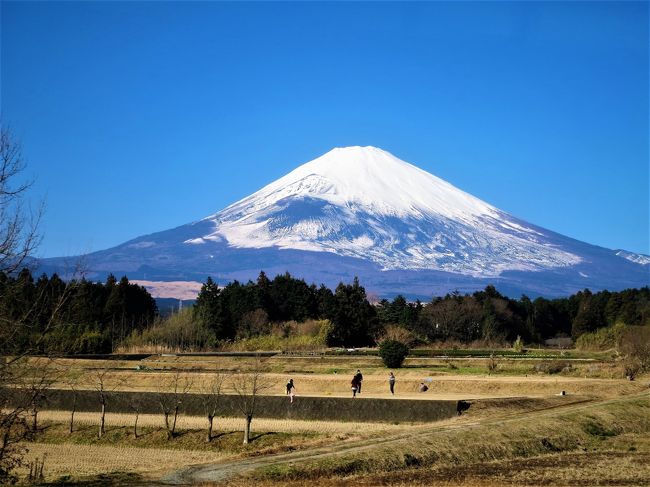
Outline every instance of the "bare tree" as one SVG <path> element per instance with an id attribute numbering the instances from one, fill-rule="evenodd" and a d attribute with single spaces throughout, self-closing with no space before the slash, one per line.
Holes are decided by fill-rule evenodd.
<path id="1" fill-rule="evenodd" d="M 22 442 L 33 437 L 33 426 L 29 420 L 32 409 L 32 404 L 36 401 L 35 394 L 41 394 L 37 389 L 24 387 L 24 383 L 28 380 L 28 372 L 26 367 L 17 367 L 15 362 L 9 366 L 5 365 L 2 371 L 0 394 L 0 483 L 12 483 L 17 479 L 13 473 L 14 469 L 22 464 L 22 459 L 27 450 Z M 9 360 L 4 358 L 5 363 Z"/>
<path id="2" fill-rule="evenodd" d="M 111 377 L 110 376 L 111 368 L 110 364 L 106 364 L 105 366 L 99 369 L 95 370 L 92 376 L 93 386 L 97 393 L 100 406 L 100 421 L 98 431 L 98 437 L 102 438 L 105 433 L 105 417 L 110 396 L 124 381 L 118 378 L 113 378 L 113 382 L 110 381 Z"/>
<path id="3" fill-rule="evenodd" d="M 93 385 L 98 394 L 98 396 L 101 408 L 100 422 L 98 432 L 98 437 L 101 438 L 105 432 L 105 417 L 107 402 L 108 391 L 106 389 L 106 377 L 109 371 L 106 368 L 95 371 Z"/>
<path id="4" fill-rule="evenodd" d="M 38 228 L 43 211 L 42 205 L 37 211 L 31 211 L 25 207 L 25 196 L 33 181 L 21 181 L 21 175 L 25 169 L 25 163 L 22 153 L 22 147 L 16 141 L 8 127 L 1 125 L 0 130 L 0 271 L 10 273 L 24 266 L 25 261 L 33 252 L 41 241 Z"/>
<path id="5" fill-rule="evenodd" d="M 65 381 L 69 388 L 72 394 L 72 401 L 70 414 L 69 429 L 69 434 L 72 434 L 74 430 L 74 417 L 76 412 L 76 408 L 78 395 L 78 383 L 80 378 L 80 374 L 75 374 L 67 377 Z"/>
<path id="6" fill-rule="evenodd" d="M 632 326 L 625 329 L 618 345 L 619 351 L 622 355 L 624 371 L 626 376 L 629 380 L 634 380 L 638 374 L 646 371 L 650 371 L 650 326 Z"/>
<path id="7" fill-rule="evenodd" d="M 37 423 L 38 404 L 42 399 L 44 389 L 49 385 L 48 381 L 39 379 L 27 357 L 28 351 L 16 352 L 16 342 L 38 309 L 38 298 L 36 304 L 21 317 L 0 315 L 0 483 L 13 482 L 16 478 L 12 471 L 21 464 L 26 448 L 20 443 L 31 436 Z M 9 129 L 3 123 L 0 127 L 0 273 L 10 274 L 23 266 L 40 241 L 38 226 L 42 213 L 42 206 L 35 212 L 26 208 L 26 194 L 32 182 L 21 179 L 25 166 L 21 145 L 16 142 Z M 31 346 L 36 349 L 42 337 L 32 337 Z M 52 324 L 53 316 L 46 325 Z M 28 419 L 31 414 L 31 426 Z M 53 315 L 59 310 L 55 308 Z"/>
<path id="8" fill-rule="evenodd" d="M 46 392 L 55 380 L 55 377 L 50 366 L 50 361 L 46 358 L 36 358 L 31 361 L 29 369 L 29 377 L 25 384 L 21 388 L 27 390 L 31 399 L 30 410 L 32 418 L 31 430 L 34 435 L 38 433 L 38 414 L 41 408 L 45 403 L 47 399 Z"/>
<path id="9" fill-rule="evenodd" d="M 255 414 L 258 403 L 258 396 L 272 387 L 272 385 L 264 379 L 262 362 L 259 356 L 255 360 L 247 370 L 237 374 L 232 377 L 232 387 L 237 396 L 236 405 L 245 418 L 245 427 L 244 431 L 243 444 L 248 444 L 250 441 L 250 428 L 252 420 Z"/>
<path id="10" fill-rule="evenodd" d="M 186 399 L 192 385 L 192 381 L 189 376 L 177 371 L 167 380 L 159 382 L 157 393 L 157 399 L 164 416 L 164 422 L 167 433 L 168 440 L 173 439 L 176 435 L 176 425 L 181 406 Z"/>
<path id="11" fill-rule="evenodd" d="M 134 418 L 133 431 L 133 436 L 136 440 L 138 437 L 138 419 L 143 407 L 143 399 L 142 395 L 136 393 L 131 395 L 129 399 L 129 407 L 133 412 L 135 416 Z"/>
<path id="12" fill-rule="evenodd" d="M 42 289 L 31 304 L 20 317 L 0 315 L 0 483 L 15 480 L 12 471 L 21 464 L 21 459 L 27 448 L 18 445 L 21 441 L 30 437 L 37 427 L 38 411 L 52 382 L 52 360 L 48 357 L 42 357 L 38 360 L 30 358 L 30 354 L 39 353 L 47 333 L 54 329 L 65 305 L 75 291 L 75 284 L 68 284 L 56 302 L 47 306 L 47 288 Z M 34 317 L 47 310 L 47 321 L 39 327 L 35 326 Z M 17 347 L 21 335 L 29 334 L 30 340 L 28 344 L 23 343 Z M 27 415 L 31 415 L 31 426 L 27 428 Z M 0 269 L 1 273 L 7 269 Z"/>
<path id="13" fill-rule="evenodd" d="M 214 419 L 217 415 L 221 400 L 225 376 L 221 374 L 216 374 L 202 383 L 201 388 L 201 399 L 204 413 L 208 420 L 208 426 L 206 438 L 206 442 L 211 442 L 213 438 L 212 436 Z"/>

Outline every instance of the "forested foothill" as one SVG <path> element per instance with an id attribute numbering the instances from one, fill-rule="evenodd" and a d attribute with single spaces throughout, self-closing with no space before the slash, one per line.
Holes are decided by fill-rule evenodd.
<path id="1" fill-rule="evenodd" d="M 364 288 L 356 278 L 351 284 L 340 283 L 334 290 L 283 274 L 270 279 L 262 271 L 255 282 L 242 283 L 235 281 L 221 287 L 209 277 L 204 284 L 194 306 L 163 318 L 158 315 L 155 301 L 143 287 L 129 282 L 125 276 L 118 280 L 111 275 L 103 284 L 82 279 L 65 282 L 55 274 L 34 279 L 29 270 L 25 269 L 14 275 L 0 274 L 0 312 L 5 322 L 18 322 L 28 325 L 17 328 L 21 334 L 13 341 L 16 352 L 26 349 L 32 337 L 47 331 L 39 342 L 39 353 L 109 353 L 125 347 L 131 350 L 151 346 L 180 350 L 243 349 L 275 349 L 283 346 L 296 348 L 373 346 L 385 339 L 398 340 L 411 346 L 444 343 L 508 345 L 520 338 L 525 344 L 543 344 L 546 339 L 561 336 L 577 339 L 587 333 L 579 343 L 590 346 L 613 341 L 612 334 L 620 333 L 621 326 L 645 326 L 650 324 L 650 287 L 614 292 L 585 290 L 566 298 L 552 299 L 523 297 L 512 299 L 501 294 L 492 286 L 470 294 L 451 293 L 427 303 L 408 301 L 402 296 L 371 303 Z"/>

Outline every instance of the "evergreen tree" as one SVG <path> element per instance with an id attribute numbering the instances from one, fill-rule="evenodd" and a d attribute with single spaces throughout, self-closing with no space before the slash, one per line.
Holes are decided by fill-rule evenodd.
<path id="1" fill-rule="evenodd" d="M 328 339 L 328 344 L 336 346 L 365 346 L 373 343 L 373 336 L 378 332 L 374 307 L 367 300 L 365 290 L 359 283 L 358 278 L 355 278 L 352 285 L 339 284 L 334 294 L 334 312 L 330 317 L 333 326 Z"/>
<path id="2" fill-rule="evenodd" d="M 201 288 L 194 306 L 194 314 L 196 318 L 200 320 L 211 329 L 213 330 L 217 339 L 221 340 L 225 340 L 234 338 L 235 334 L 229 322 L 225 319 L 221 295 L 221 291 L 217 283 L 214 282 L 209 276 Z"/>
<path id="3" fill-rule="evenodd" d="M 316 317 L 321 319 L 325 318 L 330 319 L 334 315 L 335 311 L 336 301 L 333 294 L 332 290 L 325 286 L 322 283 L 316 292 L 316 300 L 317 310 Z"/>

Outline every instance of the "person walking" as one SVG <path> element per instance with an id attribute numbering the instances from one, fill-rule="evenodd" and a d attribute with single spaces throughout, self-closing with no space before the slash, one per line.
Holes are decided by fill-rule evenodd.
<path id="1" fill-rule="evenodd" d="M 391 371 L 389 375 L 389 379 L 388 379 L 390 391 L 391 394 L 394 394 L 394 387 L 396 379 L 394 373 Z"/>
<path id="2" fill-rule="evenodd" d="M 357 376 L 355 375 L 352 380 L 351 383 L 352 397 L 355 398 L 359 387 L 360 385 L 357 379 Z"/>
<path id="3" fill-rule="evenodd" d="M 361 391 L 361 387 L 363 379 L 363 377 L 359 369 L 358 369 L 356 373 L 355 378 L 357 382 L 357 391 L 360 395 Z"/>
<path id="4" fill-rule="evenodd" d="M 293 382 L 293 379 L 289 379 L 289 381 L 286 386 L 286 393 L 289 397 L 290 401 L 290 403 L 293 403 L 294 395 L 295 397 L 296 391 L 295 386 Z"/>

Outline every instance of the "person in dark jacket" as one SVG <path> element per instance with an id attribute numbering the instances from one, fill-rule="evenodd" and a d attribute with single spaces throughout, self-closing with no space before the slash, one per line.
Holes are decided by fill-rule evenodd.
<path id="1" fill-rule="evenodd" d="M 356 373 L 355 376 L 354 376 L 357 382 L 357 391 L 360 395 L 361 391 L 361 387 L 363 379 L 363 377 L 359 369 Z"/>
<path id="2" fill-rule="evenodd" d="M 360 386 L 360 384 L 357 379 L 357 376 L 355 375 L 352 380 L 351 383 L 351 388 L 353 396 L 351 397 L 355 398 L 358 390 Z"/>
<path id="3" fill-rule="evenodd" d="M 289 397 L 291 403 L 293 403 L 293 401 L 296 391 L 295 386 L 293 382 L 293 379 L 289 379 L 288 383 L 286 385 L 286 393 Z"/>

